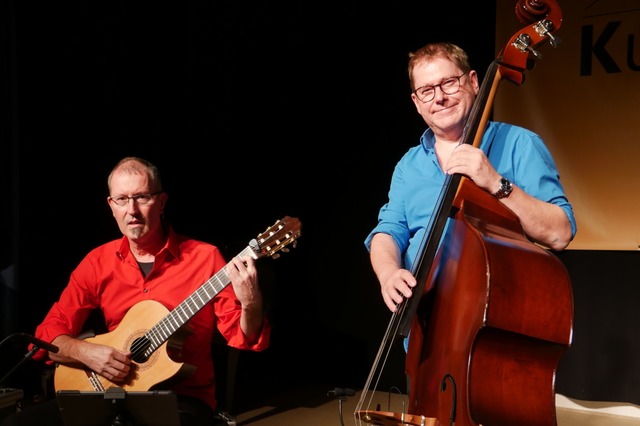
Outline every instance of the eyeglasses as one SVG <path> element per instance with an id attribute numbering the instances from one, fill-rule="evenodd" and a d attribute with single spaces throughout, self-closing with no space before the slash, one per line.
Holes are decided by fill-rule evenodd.
<path id="1" fill-rule="evenodd" d="M 113 201 L 116 205 L 121 206 L 125 206 L 128 204 L 129 200 L 133 200 L 136 204 L 141 205 L 145 205 L 149 203 L 153 198 L 155 196 L 161 193 L 163 191 L 157 191 L 159 192 L 138 194 L 131 196 L 127 196 L 121 195 L 114 197 L 109 196 L 109 200 Z"/>
<path id="2" fill-rule="evenodd" d="M 447 79 L 442 80 L 440 84 L 432 85 L 428 85 L 422 86 L 414 90 L 413 93 L 417 96 L 420 101 L 424 103 L 432 101 L 434 99 L 436 91 L 436 87 L 440 87 L 443 93 L 448 95 L 452 95 L 458 92 L 461 84 L 460 79 L 469 72 L 467 71 L 460 76 L 445 78 Z"/>

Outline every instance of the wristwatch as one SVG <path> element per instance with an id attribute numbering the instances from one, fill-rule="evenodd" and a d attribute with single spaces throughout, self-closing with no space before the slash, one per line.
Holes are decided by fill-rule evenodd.
<path id="1" fill-rule="evenodd" d="M 501 185 L 500 189 L 496 192 L 492 194 L 492 195 L 498 199 L 501 199 L 506 197 L 509 196 L 513 189 L 511 182 L 507 179 L 503 177 L 502 177 L 500 181 Z"/>

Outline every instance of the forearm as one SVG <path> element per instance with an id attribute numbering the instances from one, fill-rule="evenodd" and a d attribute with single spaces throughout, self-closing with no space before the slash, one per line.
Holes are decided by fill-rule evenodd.
<path id="1" fill-rule="evenodd" d="M 394 272 L 401 268 L 401 258 L 400 253 L 394 240 L 390 235 L 382 233 L 378 233 L 371 239 L 370 259 L 374 272 L 382 285 Z"/>
<path id="2" fill-rule="evenodd" d="M 57 353 L 49 352 L 49 356 L 53 361 L 66 364 L 73 363 L 83 363 L 82 358 L 83 358 L 82 354 L 86 352 L 82 348 L 85 343 L 81 340 L 65 335 L 60 335 L 53 340 L 52 344 L 59 348 Z"/>
<path id="3" fill-rule="evenodd" d="M 514 185 L 513 191 L 508 197 L 501 200 L 504 204 L 512 210 L 518 217 L 526 235 L 533 241 L 551 249 L 559 251 L 565 249 L 572 239 L 572 232 L 571 225 L 564 210 L 559 206 L 539 200 L 529 195 Z"/>
<path id="4" fill-rule="evenodd" d="M 250 344 L 254 343 L 258 340 L 264 321 L 264 312 L 262 302 L 261 301 L 253 303 L 251 306 L 243 306 L 240 321 L 240 325 L 243 332 Z"/>
<path id="5" fill-rule="evenodd" d="M 371 242 L 371 260 L 372 266 L 380 284 L 380 289 L 385 303 L 392 312 L 396 312 L 397 307 L 404 299 L 412 296 L 412 288 L 416 286 L 416 281 L 412 274 L 402 266 L 400 251 L 393 238 L 389 234 L 378 233 L 373 238 Z"/>

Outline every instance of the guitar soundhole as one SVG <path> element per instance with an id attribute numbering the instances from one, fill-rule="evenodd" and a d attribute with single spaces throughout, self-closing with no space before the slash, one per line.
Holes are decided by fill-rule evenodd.
<path id="1" fill-rule="evenodd" d="M 130 349 L 132 353 L 132 358 L 135 362 L 139 363 L 143 363 L 147 361 L 148 357 L 146 354 L 147 350 L 151 344 L 151 340 L 143 336 L 135 339 L 132 344 Z"/>

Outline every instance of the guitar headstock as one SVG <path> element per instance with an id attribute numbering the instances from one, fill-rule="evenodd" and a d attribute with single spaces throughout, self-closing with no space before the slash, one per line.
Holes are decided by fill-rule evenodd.
<path id="1" fill-rule="evenodd" d="M 519 0 L 516 5 L 515 12 L 518 19 L 528 25 L 513 35 L 496 60 L 499 64 L 502 77 L 516 84 L 522 84 L 524 80 L 524 72 L 532 69 L 535 65 L 535 60 L 542 57 L 537 48 L 548 41 L 554 48 L 560 44 L 560 39 L 552 35 L 559 29 L 562 23 L 562 12 L 556 0 Z"/>
<path id="2" fill-rule="evenodd" d="M 263 232 L 257 236 L 252 245 L 254 251 L 258 257 L 269 256 L 275 258 L 279 257 L 279 251 L 288 252 L 287 246 L 292 243 L 295 248 L 297 238 L 301 236 L 301 222 L 296 218 L 285 216 L 284 218 L 277 221 Z"/>

